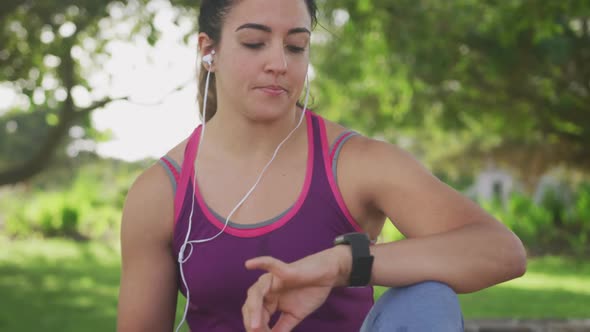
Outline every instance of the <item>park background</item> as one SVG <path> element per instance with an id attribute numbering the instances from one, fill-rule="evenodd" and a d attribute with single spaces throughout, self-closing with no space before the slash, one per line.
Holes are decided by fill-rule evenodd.
<path id="1" fill-rule="evenodd" d="M 460 297 L 466 319 L 590 319 L 590 1 L 371 0 L 319 0 L 320 18 L 312 39 L 312 108 L 322 115 L 369 136 L 392 142 L 410 151 L 442 180 L 472 198 L 514 231 L 524 241 L 530 262 L 525 277 Z M 196 20 L 199 2 L 185 0 L 79 1 L 27 1 L 3 0 L 0 4 L 0 331 L 115 331 L 120 258 L 118 240 L 121 211 L 127 191 L 137 175 L 198 126 L 196 98 Z M 382 241 L 402 238 L 390 224 L 383 232 Z"/>

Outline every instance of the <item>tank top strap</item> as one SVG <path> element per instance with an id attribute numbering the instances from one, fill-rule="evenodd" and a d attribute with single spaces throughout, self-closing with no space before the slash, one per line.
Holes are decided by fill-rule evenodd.
<path id="1" fill-rule="evenodd" d="M 176 223 L 181 211 L 184 200 L 187 193 L 187 188 L 194 169 L 194 163 L 202 126 L 200 124 L 193 132 L 189 138 L 185 149 L 184 156 L 178 183 L 178 187 L 174 199 L 174 223 Z"/>
<path id="2" fill-rule="evenodd" d="M 312 145 L 313 157 L 314 183 L 317 182 L 316 176 L 324 177 L 323 171 L 325 167 L 326 162 L 325 157 L 323 150 L 322 126 L 325 126 L 324 121 L 322 117 L 313 112 L 308 110 L 308 125 L 311 125 L 312 128 L 311 133 L 312 142 L 308 142 Z"/>
<path id="3" fill-rule="evenodd" d="M 319 134 L 314 133 L 314 140 L 318 141 L 317 148 L 314 148 L 317 157 L 318 152 L 321 156 L 317 158 L 321 164 L 321 168 L 318 168 L 318 173 L 321 173 L 325 181 L 318 181 L 326 184 L 334 198 L 341 212 L 345 218 L 356 231 L 362 231 L 362 229 L 357 221 L 354 219 L 345 203 L 342 195 L 338 186 L 333 163 L 334 154 L 339 151 L 344 142 L 354 135 L 353 131 L 338 138 L 334 148 L 331 152 L 331 145 L 328 139 L 325 121 L 321 116 L 314 114 L 314 118 L 317 123 L 314 128 L 317 126 L 317 131 Z M 320 164 L 316 164 L 315 166 L 320 166 Z"/>
<path id="4" fill-rule="evenodd" d="M 159 159 L 159 163 L 164 167 L 171 183 L 173 189 L 173 193 L 176 193 L 176 189 L 180 178 L 181 167 L 176 163 L 176 161 L 168 156 L 164 156 Z"/>
<path id="5" fill-rule="evenodd" d="M 325 120 L 319 115 L 310 111 L 311 115 L 311 122 L 313 129 L 313 140 L 314 162 L 314 168 L 322 177 L 326 177 L 325 170 L 329 167 L 330 143 L 327 137 Z"/>

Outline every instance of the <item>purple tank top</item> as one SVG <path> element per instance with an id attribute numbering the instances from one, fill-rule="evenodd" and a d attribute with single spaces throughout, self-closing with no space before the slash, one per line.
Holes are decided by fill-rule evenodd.
<path id="1" fill-rule="evenodd" d="M 308 111 L 306 117 L 309 150 L 305 182 L 297 200 L 291 208 L 271 220 L 248 226 L 230 223 L 222 234 L 212 241 L 193 245 L 193 251 L 190 257 L 183 265 L 184 275 L 190 291 L 190 299 L 187 323 L 192 331 L 208 331 L 215 332 L 244 331 L 242 320 L 241 308 L 246 298 L 247 290 L 263 272 L 246 270 L 243 263 L 250 258 L 269 255 L 286 262 L 291 262 L 331 247 L 334 238 L 342 234 L 361 230 L 348 211 L 339 191 L 333 174 L 324 121 L 320 116 Z M 300 323 L 293 331 L 359 331 L 365 317 L 373 304 L 373 291 L 371 287 L 354 288 L 341 287 L 334 288 L 324 304 Z M 175 198 L 175 225 L 173 243 L 174 256 L 177 257 L 185 239 L 192 202 L 194 163 L 200 132 L 200 125 L 190 137 L 186 150 Z M 224 220 L 208 207 L 196 186 L 195 203 L 189 240 L 204 239 L 214 236 L 223 228 Z M 186 290 L 179 275 L 180 290 L 186 297 Z"/>

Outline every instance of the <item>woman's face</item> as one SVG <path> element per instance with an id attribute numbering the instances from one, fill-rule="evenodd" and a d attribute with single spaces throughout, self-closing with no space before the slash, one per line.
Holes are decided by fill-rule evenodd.
<path id="1" fill-rule="evenodd" d="M 222 29 L 221 40 L 217 46 L 214 58 L 214 68 L 216 76 L 218 108 L 244 112 L 248 118 L 259 120 L 272 120 L 288 111 L 293 110 L 303 88 L 309 61 L 309 49 L 311 25 L 311 18 L 304 0 L 238 0 L 226 16 Z"/>

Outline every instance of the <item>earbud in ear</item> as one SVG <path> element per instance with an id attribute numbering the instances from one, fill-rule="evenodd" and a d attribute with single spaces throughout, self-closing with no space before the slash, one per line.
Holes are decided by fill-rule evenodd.
<path id="1" fill-rule="evenodd" d="M 213 61 L 213 56 L 215 53 L 214 49 L 212 52 L 204 56 L 203 57 L 202 59 L 203 63 L 207 64 L 207 65 L 211 66 L 211 65 Z"/>

